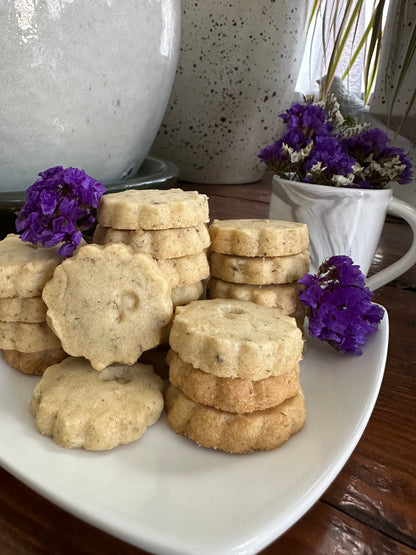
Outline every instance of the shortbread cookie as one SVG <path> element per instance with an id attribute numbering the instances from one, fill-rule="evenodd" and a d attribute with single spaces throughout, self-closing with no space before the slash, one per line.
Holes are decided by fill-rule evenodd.
<path id="1" fill-rule="evenodd" d="M 15 322 L 37 323 L 46 321 L 46 306 L 41 296 L 36 297 L 16 297 L 0 298 L 0 321 L 9 322 Z"/>
<path id="2" fill-rule="evenodd" d="M 177 307 L 169 339 L 172 349 L 176 351 L 182 360 L 201 370 L 222 377 L 236 377 L 257 380 L 289 372 L 301 358 L 303 346 L 302 335 L 293 318 L 285 315 L 277 309 L 264 307 L 249 302 L 226 299 L 192 301 L 189 305 Z"/>
<path id="3" fill-rule="evenodd" d="M 40 246 L 35 246 L 28 242 L 23 242 L 18 235 L 10 234 L 0 242 L 0 297 L 36 297 L 41 295 L 43 287 L 47 281 L 51 278 L 55 267 L 61 263 L 62 257 L 57 254 L 60 245 L 47 248 Z"/>
<path id="4" fill-rule="evenodd" d="M 268 285 L 256 285 L 233 283 L 221 280 L 212 276 L 207 283 L 207 298 L 211 299 L 218 298 L 226 298 L 246 301 L 250 301 L 262 306 L 277 308 L 286 314 L 291 315 L 297 308 L 299 304 L 299 287 L 297 282 Z"/>
<path id="5" fill-rule="evenodd" d="M 144 350 L 150 349 L 159 344 L 163 327 L 170 321 L 173 313 L 170 282 L 160 271 L 155 261 L 150 255 L 133 251 L 129 246 L 121 244 L 97 245 L 91 244 L 81 248 L 75 256 L 66 260 L 56 268 L 53 277 L 43 289 L 43 298 L 48 307 L 47 316 L 48 322 L 56 334 L 61 339 L 64 350 L 72 356 L 85 356 L 96 370 L 101 370 L 114 362 L 133 364 Z"/>
<path id="6" fill-rule="evenodd" d="M 138 439 L 148 428 L 158 420 L 163 409 L 162 379 L 155 374 L 152 367 L 137 363 L 131 366 L 113 365 L 97 374 L 86 359 L 69 357 L 60 363 L 49 367 L 35 388 L 30 405 L 30 409 L 35 418 L 37 430 L 44 435 L 49 436 L 59 445 L 66 448 L 83 448 L 89 450 L 107 450 Z"/>
<path id="7" fill-rule="evenodd" d="M 190 283 L 189 285 L 185 285 L 172 288 L 171 296 L 173 304 L 173 308 L 186 304 L 188 304 L 194 300 L 200 299 L 204 291 L 204 282 L 201 280 L 194 283 Z"/>
<path id="8" fill-rule="evenodd" d="M 4 322 L 0 321 L 0 349 L 15 350 L 27 353 L 32 353 L 40 350 L 53 349 L 60 347 L 61 343 L 58 337 L 55 335 L 46 322 L 35 323 L 15 322 Z"/>
<path id="9" fill-rule="evenodd" d="M 177 188 L 166 190 L 151 189 L 145 190 L 130 190 L 104 195 L 100 199 L 97 216 L 98 222 L 105 227 L 111 227 L 122 230 L 130 230 L 143 229 L 148 230 L 195 226 L 203 222 L 207 222 L 209 217 L 208 197 L 195 191 L 184 191 Z"/>
<path id="10" fill-rule="evenodd" d="M 201 251 L 199 254 L 192 255 L 169 259 L 161 259 L 156 261 L 161 271 L 170 279 L 172 288 L 181 287 L 192 284 L 198 281 L 205 279 L 209 276 L 209 266 L 207 256 L 205 251 Z"/>
<path id="11" fill-rule="evenodd" d="M 120 230 L 109 227 L 104 227 L 98 224 L 94 234 L 94 242 L 99 244 L 116 243 L 122 243 L 127 244 L 135 250 L 148 253 L 154 258 L 158 259 L 175 258 L 199 253 L 208 247 L 210 243 L 210 239 L 206 223 L 201 223 L 194 226 L 168 229 L 146 230 L 142 229 L 130 230 Z"/>
<path id="12" fill-rule="evenodd" d="M 284 374 L 255 381 L 238 378 L 221 378 L 195 368 L 191 364 L 183 362 L 175 352 L 169 358 L 169 381 L 178 388 L 189 398 L 201 404 L 211 406 L 224 411 L 236 413 L 247 413 L 266 409 L 276 406 L 297 393 L 300 385 L 299 376 L 299 364 L 296 364 L 293 370 Z"/>
<path id="13" fill-rule="evenodd" d="M 211 240 L 211 250 L 221 253 L 242 256 L 268 257 L 285 256 L 297 254 L 307 249 L 309 242 L 308 232 L 306 224 L 279 220 L 255 219 L 242 219 L 238 220 L 214 220 L 209 228 Z"/>
<path id="14" fill-rule="evenodd" d="M 2 350 L 2 354 L 5 361 L 11 366 L 26 374 L 33 375 L 42 375 L 46 368 L 63 360 L 68 356 L 61 347 L 57 348 L 44 350 L 28 353 L 21 352 L 16 350 Z"/>
<path id="15" fill-rule="evenodd" d="M 289 283 L 302 278 L 308 272 L 310 264 L 310 256 L 309 251 L 304 251 L 295 255 L 287 256 L 265 257 L 251 257 L 237 256 L 210 252 L 209 256 L 210 274 L 227 282 L 237 283 L 256 284 L 256 285 Z"/>
<path id="16" fill-rule="evenodd" d="M 191 439 L 201 446 L 217 449 L 233 453 L 246 453 L 257 450 L 270 450 L 279 447 L 304 426 L 305 418 L 305 406 L 303 394 L 301 390 L 294 396 L 275 407 L 266 410 L 245 414 L 237 414 L 223 411 L 192 401 L 171 384 L 165 396 L 165 405 L 168 411 L 168 423 L 177 434 L 183 435 Z"/>
<path id="17" fill-rule="evenodd" d="M 203 293 L 204 289 L 204 281 L 198 281 L 197 283 L 193 283 L 189 285 L 180 286 L 172 288 L 172 294 L 171 296 L 173 304 L 173 309 L 175 310 L 177 306 L 188 304 L 194 300 L 200 299 Z M 162 332 L 161 341 L 162 344 L 168 343 L 169 340 L 169 336 L 173 320 L 173 318 L 164 328 Z"/>

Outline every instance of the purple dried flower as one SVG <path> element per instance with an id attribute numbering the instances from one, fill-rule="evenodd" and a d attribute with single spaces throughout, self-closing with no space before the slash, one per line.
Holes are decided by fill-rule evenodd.
<path id="1" fill-rule="evenodd" d="M 306 161 L 304 166 L 307 171 L 311 170 L 315 164 L 320 163 L 324 169 L 317 181 L 317 176 L 313 175 L 313 181 L 330 185 L 333 174 L 347 175 L 351 173 L 355 160 L 345 150 L 340 143 L 338 137 L 334 135 L 316 136 L 314 146 L 310 154 L 310 158 Z"/>
<path id="2" fill-rule="evenodd" d="M 372 293 L 365 284 L 365 278 L 358 266 L 353 264 L 352 260 L 347 256 L 332 256 L 320 266 L 317 275 L 308 274 L 299 282 L 304 288 L 300 294 L 300 300 L 306 306 L 309 319 L 309 331 L 311 335 L 327 342 L 339 351 L 358 355 L 362 354 L 361 346 L 365 344 L 370 334 L 375 332 L 384 314 L 383 309 L 379 306 L 371 302 Z"/>
<path id="3" fill-rule="evenodd" d="M 332 109 L 338 105 L 334 96 L 332 101 L 324 107 L 307 100 L 305 104 L 295 103 L 279 116 L 286 125 L 286 133 L 271 145 L 262 149 L 258 157 L 279 176 L 297 181 L 354 188 L 379 189 L 384 188 L 390 181 L 397 181 L 402 184 L 412 182 L 412 165 L 409 158 L 402 149 L 388 146 L 389 138 L 382 130 L 375 128 L 362 130 L 363 125 L 353 125 L 348 116 L 339 123 Z"/>
<path id="4" fill-rule="evenodd" d="M 312 138 L 317 135 L 328 135 L 332 130 L 332 125 L 323 107 L 317 104 L 306 103 L 306 104 L 295 103 L 285 112 L 279 115 L 279 116 L 287 126 L 287 130 L 299 130 L 308 138 Z"/>
<path id="5" fill-rule="evenodd" d="M 35 244 L 39 243 L 46 247 L 50 247 L 62 242 L 58 254 L 65 257 L 71 256 L 81 240 L 82 232 L 90 228 L 95 221 L 94 213 L 98 206 L 99 199 L 105 191 L 105 187 L 89 176 L 82 170 L 57 166 L 40 173 L 36 182 L 26 191 L 26 200 L 16 221 L 16 230 L 21 233 L 21 239 Z"/>

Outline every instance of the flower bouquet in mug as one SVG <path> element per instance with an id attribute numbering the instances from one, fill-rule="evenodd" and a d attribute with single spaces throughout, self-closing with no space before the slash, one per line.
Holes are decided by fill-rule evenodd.
<path id="1" fill-rule="evenodd" d="M 283 178 L 301 182 L 319 184 L 330 186 L 366 189 L 384 189 L 392 180 L 403 184 L 410 183 L 412 179 L 412 165 L 408 156 L 403 149 L 389 145 L 390 139 L 383 130 L 376 128 L 370 128 L 370 124 L 358 124 L 351 118 L 342 116 L 336 97 L 331 93 L 325 102 L 314 103 L 314 96 L 307 96 L 303 104 L 297 102 L 279 116 L 286 125 L 286 132 L 272 144 L 261 150 L 259 157 L 274 173 Z"/>
<path id="2" fill-rule="evenodd" d="M 311 271 L 301 282 L 300 300 L 306 307 L 311 335 L 327 342 L 340 351 L 359 355 L 369 335 L 376 330 L 383 313 L 382 309 L 371 303 L 372 291 L 401 274 L 416 262 L 416 239 L 406 255 L 388 267 L 366 279 L 381 233 L 387 212 L 405 218 L 416 234 L 416 209 L 393 197 L 389 182 L 394 181 L 404 184 L 412 180 L 412 165 L 408 156 L 402 149 L 389 145 L 389 137 L 381 130 L 365 124 L 358 124 L 351 118 L 342 116 L 336 97 L 330 94 L 326 102 L 314 102 L 313 97 L 305 97 L 305 103 L 297 103 L 279 116 L 287 126 L 283 135 L 260 152 L 259 157 L 274 173 L 270 217 L 276 219 L 299 221 L 307 224 L 310 239 Z"/>

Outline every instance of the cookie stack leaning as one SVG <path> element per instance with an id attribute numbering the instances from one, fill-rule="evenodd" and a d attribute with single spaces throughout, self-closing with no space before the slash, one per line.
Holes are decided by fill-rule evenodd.
<path id="1" fill-rule="evenodd" d="M 157 262 L 161 271 L 171 279 L 173 307 L 180 306 L 200 298 L 204 290 L 204 280 L 209 276 L 209 268 L 206 251 L 210 241 L 207 224 L 209 218 L 208 197 L 195 191 L 186 191 L 176 188 L 165 190 L 152 189 L 132 190 L 105 195 L 101 198 L 97 215 L 98 224 L 95 231 L 93 241 L 98 244 L 117 243 L 125 243 L 138 252 L 150 254 Z M 167 342 L 170 326 L 167 325 L 163 342 Z"/>
<path id="2" fill-rule="evenodd" d="M 168 355 L 170 385 L 165 396 L 169 424 L 177 434 L 186 436 L 202 446 L 234 453 L 245 453 L 257 450 L 270 450 L 278 447 L 303 427 L 305 419 L 305 403 L 300 381 L 299 363 L 302 357 L 303 343 L 302 335 L 294 319 L 273 308 L 263 307 L 251 302 L 228 299 L 195 300 L 189 305 L 177 308 L 169 339 L 171 348 Z"/>
<path id="3" fill-rule="evenodd" d="M 46 314 L 47 308 L 41 296 L 44 286 L 52 276 L 55 268 L 62 262 L 62 257 L 57 254 L 59 246 L 47 248 L 30 244 L 21 240 L 18 235 L 10 234 L 0 242 L 0 347 L 3 357 L 8 364 L 26 374 L 41 375 L 47 366 L 59 362 L 67 357 L 59 339 L 52 331 L 46 321 Z"/>
<path id="4" fill-rule="evenodd" d="M 262 219 L 240 219 L 238 220 L 214 220 L 209 228 L 211 242 L 209 260 L 211 277 L 207 285 L 207 298 L 227 298 L 250 301 L 262 306 L 278 308 L 285 314 L 295 317 L 299 327 L 303 324 L 304 314 L 299 302 L 299 292 L 297 280 L 301 279 L 308 271 L 310 266 L 309 241 L 307 226 L 302 223 Z"/>

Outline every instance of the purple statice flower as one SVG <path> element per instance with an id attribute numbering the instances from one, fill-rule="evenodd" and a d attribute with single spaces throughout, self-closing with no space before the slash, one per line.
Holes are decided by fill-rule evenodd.
<path id="1" fill-rule="evenodd" d="M 328 135 L 332 130 L 332 125 L 323 107 L 317 104 L 308 103 L 304 104 L 299 103 L 295 103 L 287 110 L 279 116 L 286 125 L 288 130 L 300 130 L 306 137 L 310 139 L 318 135 Z"/>
<path id="2" fill-rule="evenodd" d="M 313 175 L 307 180 L 315 182 L 323 183 L 331 185 L 332 175 L 347 175 L 352 172 L 355 161 L 341 145 L 336 135 L 329 135 L 327 136 L 317 136 L 314 142 L 314 146 L 310 154 L 309 159 L 305 162 L 304 167 L 307 172 L 310 172 L 314 165 L 320 163 L 324 169 L 319 176 Z"/>
<path id="3" fill-rule="evenodd" d="M 389 138 L 385 132 L 377 128 L 370 128 L 342 140 L 342 144 L 349 154 L 356 159 L 363 169 L 361 175 L 357 176 L 355 186 L 362 188 L 382 188 L 391 181 L 397 181 L 402 184 L 410 183 L 412 180 L 412 165 L 408 156 L 402 148 L 388 146 Z M 398 158 L 398 163 L 393 163 L 396 157 Z"/>
<path id="4" fill-rule="evenodd" d="M 369 335 L 375 332 L 384 314 L 383 309 L 379 306 L 371 302 L 372 293 L 365 284 L 365 278 L 356 264 L 347 256 L 341 255 L 332 257 L 320 265 L 317 275 L 307 274 L 299 282 L 303 287 L 300 294 L 300 300 L 306 307 L 309 320 L 309 331 L 311 335 L 329 343 L 333 347 L 342 352 L 358 355 L 362 354 L 361 346 L 365 344 Z"/>
<path id="5" fill-rule="evenodd" d="M 61 166 L 57 166 L 40 173 L 36 182 L 27 189 L 25 202 L 16 221 L 16 230 L 21 233 L 20 237 L 24 241 L 49 247 L 62 243 L 58 252 L 61 256 L 69 257 L 80 243 L 82 236 L 82 232 L 90 228 L 95 223 L 95 213 L 100 198 L 105 191 L 105 187 L 89 176 L 82 170 L 70 167 L 65 169 Z"/>
<path id="6" fill-rule="evenodd" d="M 339 106 L 334 96 L 324 106 L 320 103 L 313 103 L 313 99 L 305 98 L 305 103 L 295 103 L 287 110 L 279 115 L 286 127 L 284 134 L 273 143 L 260 151 L 259 158 L 278 176 L 296 181 L 352 188 L 382 189 L 392 181 L 397 181 L 402 184 L 412 182 L 412 165 L 409 158 L 401 148 L 388 147 L 389 137 L 379 128 L 369 128 L 364 124 L 356 124 L 348 115 L 344 118 L 339 112 Z"/>
<path id="7" fill-rule="evenodd" d="M 295 129 L 290 129 L 283 136 L 272 144 L 267 146 L 261 150 L 258 156 L 271 169 L 277 173 L 281 174 L 298 173 L 303 162 L 293 162 L 285 147 L 292 148 L 294 151 L 299 152 L 311 142 L 304 134 L 301 130 Z"/>

